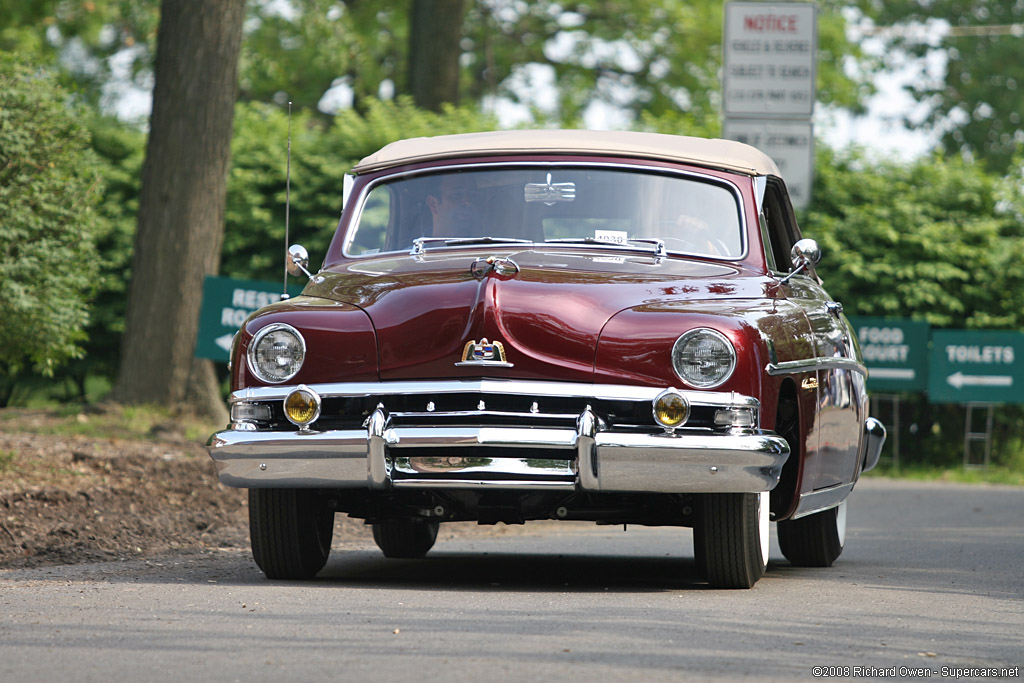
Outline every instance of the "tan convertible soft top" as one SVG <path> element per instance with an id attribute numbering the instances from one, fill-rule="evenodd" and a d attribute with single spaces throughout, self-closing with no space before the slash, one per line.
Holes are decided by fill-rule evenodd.
<path id="1" fill-rule="evenodd" d="M 733 141 L 630 131 L 558 130 L 510 130 L 414 138 L 394 142 L 362 160 L 353 170 L 357 175 L 391 167 L 431 160 L 470 156 L 533 154 L 577 154 L 658 159 L 729 170 L 749 175 L 782 175 L 772 159 L 754 147 Z"/>

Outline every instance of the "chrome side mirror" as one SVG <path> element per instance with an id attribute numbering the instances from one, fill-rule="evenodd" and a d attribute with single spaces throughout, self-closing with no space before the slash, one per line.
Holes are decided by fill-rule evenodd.
<path id="1" fill-rule="evenodd" d="M 308 269 L 309 259 L 307 250 L 302 246 L 298 244 L 293 244 L 288 249 L 286 260 L 286 269 L 289 274 L 297 277 L 303 274 L 309 279 L 313 278 Z"/>
<path id="2" fill-rule="evenodd" d="M 821 259 L 821 252 L 819 247 L 815 240 L 806 238 L 798 241 L 793 247 L 791 251 L 791 260 L 797 268 L 804 267 L 812 267 L 817 265 Z"/>
<path id="3" fill-rule="evenodd" d="M 806 238 L 800 240 L 793 245 L 791 252 L 791 258 L 794 268 L 791 272 L 782 278 L 781 283 L 785 283 L 796 274 L 815 266 L 821 261 L 821 252 L 819 247 L 815 240 Z"/>

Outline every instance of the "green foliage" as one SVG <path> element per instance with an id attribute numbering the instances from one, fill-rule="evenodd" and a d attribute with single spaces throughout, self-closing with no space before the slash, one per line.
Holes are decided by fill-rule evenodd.
<path id="1" fill-rule="evenodd" d="M 127 66 L 127 76 L 142 88 L 148 86 L 154 52 L 160 0 L 0 0 L 0 49 L 17 53 L 34 62 L 52 65 L 57 71 L 59 81 L 90 104 L 99 104 L 103 96 L 103 88 L 113 77 L 111 56 L 118 55 Z"/>
<path id="2" fill-rule="evenodd" d="M 924 78 L 916 80 L 906 88 L 927 110 L 923 125 L 941 132 L 943 146 L 950 154 L 965 152 L 978 160 L 984 160 L 993 171 L 1001 173 L 1010 169 L 1014 155 L 1024 147 L 1024 63 L 1021 59 L 1021 36 L 1010 27 L 1024 25 L 1024 4 L 1016 0 L 902 0 L 880 3 L 860 1 L 861 8 L 880 25 L 901 25 L 944 20 L 965 35 L 949 36 L 938 43 L 920 41 L 920 30 L 903 37 L 898 31 L 888 47 L 891 55 L 903 50 L 917 57 L 943 57 L 948 65 L 942 79 Z"/>
<path id="3" fill-rule="evenodd" d="M 250 0 L 248 7 L 247 31 L 242 50 L 240 70 L 240 96 L 243 101 L 285 102 L 290 100 L 299 108 L 315 109 L 322 96 L 340 79 L 352 87 L 354 100 L 359 109 L 364 98 L 377 98 L 382 82 L 404 83 L 408 1 L 381 0 L 373 3 L 330 0 L 289 0 L 287 13 L 283 11 L 282 3 L 271 0 Z"/>
<path id="4" fill-rule="evenodd" d="M 292 122 L 292 160 L 290 230 L 289 241 L 302 243 L 309 251 L 314 265 L 324 256 L 338 222 L 342 205 L 343 177 L 356 162 L 390 142 L 407 137 L 486 130 L 496 127 L 496 121 L 471 109 L 450 108 L 439 114 L 418 110 L 406 97 L 395 101 L 365 100 L 365 115 L 347 109 L 327 124 L 308 110 L 295 111 Z M 221 273 L 234 277 L 277 280 L 282 277 L 284 245 L 288 121 L 286 109 L 262 104 L 242 104 L 237 107 L 226 213 L 226 222 Z"/>
<path id="5" fill-rule="evenodd" d="M 92 315 L 86 331 L 89 340 L 84 344 L 85 356 L 72 361 L 59 373 L 74 383 L 82 400 L 86 397 L 86 378 L 89 374 L 113 377 L 117 370 L 121 336 L 124 330 L 124 319 L 138 204 L 138 195 L 145 144 L 145 134 L 110 117 L 91 117 L 87 121 L 105 185 L 103 200 L 97 207 L 98 219 L 96 238 L 99 272 L 96 281 L 96 293 L 92 300 Z"/>
<path id="6" fill-rule="evenodd" d="M 1024 224 L 1019 193 L 1010 182 L 987 173 L 980 164 L 934 157 L 907 163 L 892 161 L 871 162 L 856 150 L 838 153 L 822 148 L 817 159 L 814 198 L 801 221 L 806 234 L 820 241 L 824 255 L 823 272 L 830 273 L 828 285 L 833 296 L 843 301 L 849 314 L 923 318 L 938 327 L 1019 329 L 1024 326 Z"/>
<path id="7" fill-rule="evenodd" d="M 86 338 L 83 329 L 88 320 L 87 300 L 94 288 L 97 265 L 95 244 L 97 219 L 95 205 L 100 197 L 100 181 L 87 130 L 78 122 L 79 112 L 68 106 L 65 95 L 48 71 L 31 68 L 7 53 L 0 53 L 0 217 L 0 355 L 0 364 L 8 378 L 27 368 L 49 376 L 58 365 L 81 354 L 80 343 Z M 0 387 L 0 399 L 8 394 L 10 386 Z"/>
<path id="8" fill-rule="evenodd" d="M 552 120 L 566 127 L 578 127 L 590 105 L 603 104 L 629 111 L 634 121 L 681 112 L 699 122 L 717 120 L 723 13 L 721 0 L 682 2 L 675 0 L 604 0 L 568 3 L 545 0 L 528 3 L 479 0 L 468 2 L 463 24 L 462 101 L 483 102 L 485 98 L 504 97 L 517 101 L 536 92 L 523 82 L 538 65 L 553 74 L 556 102 L 552 111 L 533 109 L 531 118 L 540 124 Z M 383 89 L 408 93 L 409 28 L 408 3 L 389 0 L 375 3 L 329 0 L 292 0 L 286 13 L 279 3 L 261 0 L 249 4 L 250 27 L 243 48 L 240 82 L 243 100 L 291 102 L 312 109 L 329 88 L 342 82 L 352 88 L 355 108 L 365 112 L 364 103 L 380 96 Z M 850 3 L 824 1 L 819 14 L 820 60 L 818 72 L 820 102 L 857 111 L 871 88 L 867 75 L 878 65 L 847 40 L 841 10 Z M 860 77 L 851 77 L 844 65 L 852 61 L 860 66 Z"/>
<path id="9" fill-rule="evenodd" d="M 1001 178 L 986 171 L 983 164 L 937 156 L 908 163 L 891 160 L 871 161 L 856 149 L 838 153 L 828 149 L 818 149 L 813 202 L 799 219 L 805 235 L 818 240 L 824 256 L 819 270 L 831 295 L 844 304 L 847 314 L 927 319 L 934 327 L 1017 329 L 1024 327 L 1024 202 L 1020 197 L 1021 178 Z M 930 404 L 922 394 L 901 397 L 901 443 L 914 445 L 901 454 L 904 464 L 955 467 L 963 461 L 964 415 L 962 406 Z M 997 409 L 993 439 L 993 462 L 1011 465 L 1024 441 L 1024 407 L 1008 406 Z"/>

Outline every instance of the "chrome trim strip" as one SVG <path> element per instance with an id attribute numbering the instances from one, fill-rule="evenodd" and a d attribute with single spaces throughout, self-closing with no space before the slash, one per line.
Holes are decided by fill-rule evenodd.
<path id="1" fill-rule="evenodd" d="M 854 483 L 836 485 L 832 487 L 807 493 L 801 493 L 796 511 L 789 519 L 793 520 L 808 516 L 837 506 L 847 497 L 854 487 Z"/>
<path id="2" fill-rule="evenodd" d="M 513 449 L 520 448 L 573 449 L 576 445 L 576 431 L 569 429 L 498 427 L 431 427 L 405 427 L 388 429 L 386 442 L 389 449 L 414 448 L 445 448 L 449 449 L 472 446 L 500 447 Z"/>
<path id="3" fill-rule="evenodd" d="M 853 359 L 837 357 L 818 357 L 816 358 L 770 363 L 765 368 L 768 374 L 774 376 L 789 374 L 796 374 L 828 369 L 850 370 L 867 376 L 868 371 L 865 365 L 858 361 Z"/>
<path id="4" fill-rule="evenodd" d="M 578 160 L 553 162 L 549 161 L 480 162 L 461 164 L 440 164 L 404 172 L 387 174 L 373 180 L 363 187 L 359 196 L 355 198 L 358 203 L 358 209 L 346 228 L 346 237 L 342 250 L 342 257 L 349 259 L 364 259 L 378 257 L 382 255 L 409 253 L 409 248 L 371 254 L 353 255 L 348 252 L 357 232 L 350 229 L 361 221 L 366 198 L 375 186 L 385 181 L 389 182 L 400 178 L 437 173 L 443 170 L 459 170 L 489 168 L 553 168 L 558 167 L 620 169 L 678 176 L 727 187 L 734 197 L 739 217 L 741 235 L 741 255 L 734 257 L 719 257 L 674 251 L 667 253 L 692 257 L 706 258 L 727 262 L 741 262 L 749 256 L 749 242 L 747 235 L 747 218 L 743 206 L 743 197 L 738 185 L 732 181 L 708 174 L 686 170 L 647 165 L 640 163 L 588 162 L 582 155 Z M 484 245 L 480 246 L 522 248 L 522 244 L 511 243 L 507 245 Z M 546 242 L 538 242 L 529 247 L 545 246 Z M 668 163 L 685 163 L 680 161 L 657 160 Z M 593 248 L 594 245 L 576 245 L 583 248 Z M 542 156 L 544 151 L 537 151 Z M 576 155 L 561 153 L 567 156 Z"/>
<path id="5" fill-rule="evenodd" d="M 396 483 L 428 474 L 445 475 L 458 474 L 460 479 L 470 479 L 483 474 L 515 475 L 525 480 L 529 480 L 532 476 L 545 477 L 569 477 L 574 484 L 576 474 L 573 460 L 556 461 L 539 459 L 499 457 L 494 458 L 449 456 L 396 456 L 392 472 L 402 476 L 395 479 Z M 450 480 L 456 477 L 450 477 L 442 480 Z"/>
<path id="6" fill-rule="evenodd" d="M 479 380 L 467 380 L 425 381 L 407 380 L 380 382 L 327 383 L 306 385 L 324 398 L 385 396 L 392 395 L 426 395 L 465 393 L 474 393 L 562 398 L 584 398 L 596 400 L 653 401 L 666 387 L 522 380 L 484 379 Z M 680 390 L 692 406 L 756 407 L 760 405 L 757 399 L 730 392 L 719 392 L 692 390 Z M 231 394 L 228 402 L 283 400 L 293 387 L 287 386 L 267 386 L 242 389 Z"/>
<path id="7" fill-rule="evenodd" d="M 516 480 L 479 480 L 469 479 L 447 480 L 425 479 L 400 479 L 393 482 L 393 486 L 397 489 L 407 488 L 412 489 L 490 489 L 513 490 L 547 490 L 576 491 L 576 482 Z"/>
<path id="8" fill-rule="evenodd" d="M 438 411 L 424 411 L 393 412 L 389 414 L 395 419 L 410 418 L 484 418 L 491 417 L 514 418 L 525 420 L 576 420 L 578 415 L 574 413 L 507 412 L 489 410 L 449 411 Z"/>
<path id="9" fill-rule="evenodd" d="M 514 367 L 514 364 L 506 362 L 494 361 L 461 361 L 454 363 L 454 367 L 485 367 L 483 368 L 491 367 L 510 368 Z"/>

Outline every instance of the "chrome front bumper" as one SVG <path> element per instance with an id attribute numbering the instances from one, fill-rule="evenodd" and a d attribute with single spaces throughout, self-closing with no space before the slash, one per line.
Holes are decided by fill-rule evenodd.
<path id="1" fill-rule="evenodd" d="M 589 406 L 576 416 L 575 428 L 535 426 L 443 426 L 403 425 L 381 405 L 368 418 L 363 429 L 315 431 L 254 431 L 245 424 L 212 435 L 207 448 L 216 464 L 221 482 L 228 486 L 250 488 L 367 488 L 380 491 L 404 489 L 502 489 L 568 491 L 679 493 L 730 492 L 762 492 L 775 488 L 790 450 L 784 438 L 754 429 L 712 430 L 679 430 L 675 434 L 610 430 Z M 724 393 L 719 396 L 727 406 L 739 400 L 749 405 L 754 400 Z M 233 401 L 253 400 L 252 392 L 238 392 Z"/>

